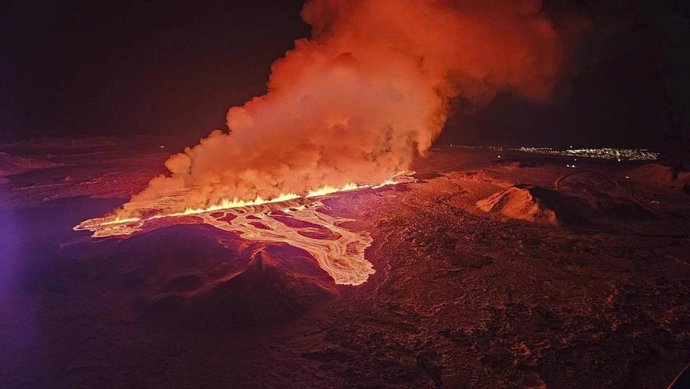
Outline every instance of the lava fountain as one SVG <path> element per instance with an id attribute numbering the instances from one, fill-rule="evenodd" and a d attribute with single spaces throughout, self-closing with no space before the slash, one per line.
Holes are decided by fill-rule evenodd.
<path id="1" fill-rule="evenodd" d="M 221 229 L 237 231 L 247 239 L 285 242 L 309 251 L 337 283 L 359 284 L 374 270 L 363 257 L 363 250 L 371 243 L 368 234 L 351 233 L 339 227 L 343 220 L 318 211 L 325 206 L 317 201 L 292 209 L 289 216 L 312 226 L 299 228 L 273 219 L 271 213 L 260 212 L 249 220 L 245 210 L 264 209 L 268 204 L 311 199 L 329 192 L 375 186 L 392 181 L 398 172 L 407 171 L 415 155 L 424 155 L 442 129 L 454 97 L 474 106 L 486 104 L 498 93 L 504 91 L 538 101 L 546 100 L 561 68 L 562 53 L 558 31 L 542 11 L 539 0 L 351 0 L 307 0 L 301 15 L 312 28 L 311 37 L 295 40 L 295 47 L 272 65 L 267 93 L 227 112 L 228 131 L 214 131 L 195 146 L 170 157 L 165 164 L 170 173 L 153 178 L 146 188 L 110 216 L 85 221 L 75 228 L 92 230 L 95 236 L 126 235 L 161 220 L 178 221 L 193 216 Z M 308 230 L 316 225 L 333 232 L 337 239 L 310 238 Z"/>

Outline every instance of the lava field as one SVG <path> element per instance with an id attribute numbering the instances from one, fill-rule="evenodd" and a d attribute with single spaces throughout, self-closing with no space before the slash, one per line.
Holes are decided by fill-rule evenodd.
<path id="1" fill-rule="evenodd" d="M 0 186 L 2 232 L 0 290 L 0 387 L 121 388 L 309 387 L 386 388 L 659 388 L 667 386 L 690 360 L 690 177 L 657 163 L 605 161 L 581 158 L 573 168 L 569 157 L 487 149 L 436 148 L 413 164 L 413 180 L 385 187 L 330 194 L 318 200 L 319 217 L 332 227 L 324 229 L 271 209 L 273 220 L 244 216 L 255 227 L 248 236 L 201 217 L 178 218 L 125 236 L 92 238 L 89 231 L 72 230 L 82 220 L 103 216 L 143 188 L 167 154 L 151 149 L 96 142 L 92 144 L 4 145 L 1 164 L 12 167 Z M 354 268 L 317 260 L 310 245 L 291 245 L 289 239 L 262 238 L 261 229 L 291 229 L 310 242 L 364 239 L 357 286 L 335 281 Z M 334 250 L 325 243 L 319 250 Z"/>

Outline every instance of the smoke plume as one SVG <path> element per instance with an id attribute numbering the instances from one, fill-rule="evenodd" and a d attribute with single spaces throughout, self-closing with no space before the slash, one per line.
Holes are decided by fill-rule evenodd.
<path id="1" fill-rule="evenodd" d="M 457 97 L 479 105 L 487 103 L 500 91 L 511 91 L 533 100 L 545 100 L 558 74 L 562 57 L 558 35 L 552 24 L 542 12 L 540 0 L 308 0 L 303 8 L 302 17 L 312 28 L 312 37 L 296 40 L 294 48 L 273 64 L 267 93 L 229 110 L 227 116 L 228 132 L 214 131 L 197 145 L 169 158 L 165 164 L 170 174 L 153 178 L 146 189 L 132 198 L 132 202 L 160 200 L 184 192 L 184 199 L 174 201 L 167 206 L 172 210 L 213 205 L 226 198 L 253 199 L 259 196 L 267 200 L 285 192 L 301 194 L 326 185 L 337 187 L 350 183 L 380 183 L 407 169 L 416 153 L 423 155 L 442 130 L 449 112 L 449 103 Z M 134 214 L 136 208 L 126 205 L 119 214 Z"/>

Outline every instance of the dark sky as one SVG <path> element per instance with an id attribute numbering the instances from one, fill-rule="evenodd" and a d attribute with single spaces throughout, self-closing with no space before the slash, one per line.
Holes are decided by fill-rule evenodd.
<path id="1" fill-rule="evenodd" d="M 165 133 L 194 140 L 215 128 L 223 128 L 226 109 L 264 92 L 271 63 L 292 46 L 292 40 L 310 33 L 299 17 L 302 0 L 112 1 L 50 1 L 20 0 L 3 2 L 0 11 L 0 140 L 45 136 L 156 134 Z M 457 143 L 622 146 L 674 148 L 676 152 L 690 152 L 690 27 L 690 6 L 685 1 L 621 0 L 546 0 L 544 7 L 566 30 L 570 14 L 588 19 L 591 25 L 570 58 L 567 75 L 557 87 L 553 102 L 547 105 L 530 104 L 510 95 L 499 96 L 491 105 L 470 115 L 460 104 L 440 141 Z"/>

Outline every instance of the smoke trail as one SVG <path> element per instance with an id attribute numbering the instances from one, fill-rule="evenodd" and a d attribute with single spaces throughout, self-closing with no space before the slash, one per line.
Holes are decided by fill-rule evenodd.
<path id="1" fill-rule="evenodd" d="M 541 12 L 541 2 L 537 0 L 351 0 L 308 0 L 302 11 L 302 18 L 312 26 L 312 37 L 297 40 L 294 48 L 273 64 L 267 94 L 252 99 L 242 106 L 230 108 L 227 115 L 228 132 L 214 131 L 197 145 L 169 158 L 166 164 L 170 174 L 153 178 L 146 189 L 132 198 L 132 202 L 168 199 L 171 194 L 184 192 L 184 199 L 171 201 L 165 206 L 173 212 L 188 207 L 204 207 L 218 203 L 224 198 L 253 199 L 258 196 L 271 198 L 283 193 L 302 193 L 327 185 L 338 187 L 348 183 L 378 183 L 407 168 L 415 154 L 424 154 L 443 128 L 452 98 L 460 97 L 476 104 L 486 104 L 498 91 L 509 90 L 535 100 L 545 100 L 559 72 L 561 56 L 558 36 L 552 24 Z M 125 217 L 137 213 L 136 208 L 127 204 L 118 214 Z"/>

